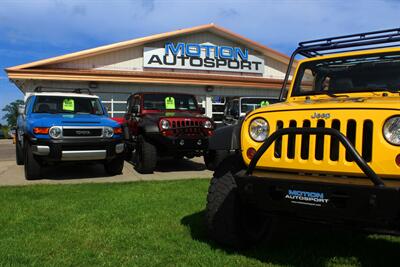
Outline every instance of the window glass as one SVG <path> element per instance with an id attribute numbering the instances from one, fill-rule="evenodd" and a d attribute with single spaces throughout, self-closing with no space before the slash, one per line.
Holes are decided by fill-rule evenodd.
<path id="1" fill-rule="evenodd" d="M 178 94 L 144 94 L 143 99 L 144 110 L 148 110 L 197 110 L 198 108 L 197 103 L 194 97 L 190 95 Z"/>
<path id="2" fill-rule="evenodd" d="M 278 99 L 268 98 L 242 98 L 241 101 L 241 111 L 242 113 L 246 113 L 255 109 L 260 108 L 263 104 L 263 106 L 267 106 L 278 102 Z"/>
<path id="3" fill-rule="evenodd" d="M 333 95 L 339 93 L 367 92 L 380 91 L 384 91 L 399 92 L 400 88 L 400 53 L 382 53 L 380 54 L 368 55 L 344 57 L 306 62 L 300 66 L 293 91 L 291 96 L 312 95 L 322 94 Z"/>
<path id="4" fill-rule="evenodd" d="M 74 97 L 53 96 L 37 96 L 33 109 L 33 113 L 64 113 L 87 114 L 93 114 L 102 115 L 103 113 L 102 107 L 99 100 L 96 98 Z"/>

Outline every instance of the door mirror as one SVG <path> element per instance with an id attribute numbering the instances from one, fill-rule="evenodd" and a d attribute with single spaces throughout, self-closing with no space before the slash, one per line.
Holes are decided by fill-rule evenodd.
<path id="1" fill-rule="evenodd" d="M 136 115 L 140 113 L 140 106 L 139 105 L 135 105 L 134 107 L 133 105 L 132 112 L 132 113 Z"/>
<path id="2" fill-rule="evenodd" d="M 25 112 L 25 105 L 19 105 L 18 108 L 18 113 L 19 115 L 23 115 Z"/>

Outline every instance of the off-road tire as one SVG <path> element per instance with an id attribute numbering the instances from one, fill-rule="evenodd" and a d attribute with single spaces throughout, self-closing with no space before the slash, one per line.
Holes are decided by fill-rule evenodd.
<path id="1" fill-rule="evenodd" d="M 146 141 L 144 137 L 139 135 L 138 140 L 136 152 L 136 164 L 135 168 L 139 173 L 144 174 L 148 174 L 153 173 L 157 163 L 157 151 L 156 147 L 152 144 Z"/>
<path id="2" fill-rule="evenodd" d="M 17 139 L 15 144 L 16 152 L 16 164 L 19 165 L 24 165 L 24 152 L 22 147 L 18 139 Z"/>
<path id="3" fill-rule="evenodd" d="M 36 180 L 41 178 L 41 166 L 39 161 L 37 160 L 32 152 L 32 149 L 30 144 L 26 144 L 24 150 L 24 157 L 25 155 L 24 162 L 24 166 L 25 176 L 26 180 Z"/>
<path id="4" fill-rule="evenodd" d="M 206 210 L 206 224 L 209 236 L 218 243 L 231 247 L 239 248 L 243 248 L 254 245 L 261 241 L 270 230 L 272 225 L 272 219 L 259 214 L 248 205 L 242 202 L 238 193 L 238 188 L 233 175 L 243 169 L 244 165 L 240 155 L 235 154 L 228 157 L 219 165 L 211 181 L 208 192 Z M 257 222 L 253 229 L 249 227 L 248 218 L 255 218 Z"/>
<path id="5" fill-rule="evenodd" d="M 215 171 L 218 166 L 229 154 L 229 152 L 224 150 L 209 150 L 205 152 L 203 156 L 205 165 L 208 170 Z"/>
<path id="6" fill-rule="evenodd" d="M 117 157 L 108 162 L 104 163 L 105 171 L 110 175 L 117 175 L 122 174 L 122 172 L 124 165 L 124 156 L 117 156 Z"/>

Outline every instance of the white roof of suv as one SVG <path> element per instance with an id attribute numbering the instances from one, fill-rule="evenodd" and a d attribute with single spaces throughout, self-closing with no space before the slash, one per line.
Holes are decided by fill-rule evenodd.
<path id="1" fill-rule="evenodd" d="M 79 93 L 58 92 L 57 92 L 27 92 L 25 95 L 24 100 L 26 101 L 28 97 L 33 96 L 31 95 L 44 96 L 52 96 L 69 97 L 73 97 L 92 98 L 99 98 L 98 96 L 94 95 Z"/>

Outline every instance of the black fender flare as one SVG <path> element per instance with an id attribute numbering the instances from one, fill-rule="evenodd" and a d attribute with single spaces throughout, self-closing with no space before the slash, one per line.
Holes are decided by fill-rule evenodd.
<path id="1" fill-rule="evenodd" d="M 240 150 L 241 146 L 241 140 L 240 142 L 241 132 L 241 128 L 243 123 L 243 119 L 240 119 L 237 124 L 222 127 L 215 130 L 213 135 L 209 138 L 209 150 L 226 150 L 231 151 L 236 150 Z"/>
<path id="2" fill-rule="evenodd" d="M 139 132 L 144 135 L 149 134 L 161 133 L 160 132 L 160 130 L 158 124 L 152 120 L 146 119 L 142 119 L 139 123 L 138 125 L 140 130 Z"/>

